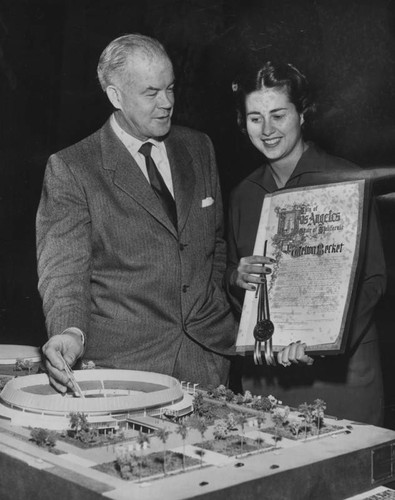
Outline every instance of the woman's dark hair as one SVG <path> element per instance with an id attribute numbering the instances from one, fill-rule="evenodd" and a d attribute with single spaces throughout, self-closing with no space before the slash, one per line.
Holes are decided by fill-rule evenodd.
<path id="1" fill-rule="evenodd" d="M 233 94 L 235 99 L 238 125 L 243 132 L 246 132 L 246 114 L 245 105 L 246 97 L 251 93 L 265 87 L 278 89 L 286 91 L 289 99 L 295 106 L 298 113 L 306 115 L 314 111 L 315 107 L 311 99 L 308 81 L 306 77 L 295 67 L 291 64 L 268 61 L 262 65 L 243 71 L 238 78 L 233 81 L 232 86 Z"/>

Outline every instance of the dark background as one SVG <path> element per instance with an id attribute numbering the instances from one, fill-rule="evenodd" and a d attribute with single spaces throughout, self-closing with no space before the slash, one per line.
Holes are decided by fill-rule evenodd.
<path id="1" fill-rule="evenodd" d="M 37 290 L 34 223 L 45 165 L 49 154 L 83 138 L 101 126 L 112 110 L 96 79 L 96 66 L 100 53 L 110 40 L 125 33 L 138 32 L 156 37 L 165 44 L 174 63 L 177 78 L 175 122 L 202 130 L 211 136 L 216 150 L 225 203 L 232 187 L 258 165 L 259 158 L 237 130 L 231 94 L 231 79 L 250 56 L 270 57 L 278 56 L 294 64 L 308 76 L 319 102 L 319 111 L 311 137 L 329 152 L 356 162 L 365 167 L 395 164 L 395 2 L 390 0 L 83 0 L 0 0 L 0 343 L 40 345 L 45 341 L 45 329 Z M 395 293 L 390 279 L 388 291 L 378 310 L 389 408 L 395 400 L 392 363 L 393 350 L 391 309 Z M 380 206 L 388 270 L 391 277 L 394 236 L 391 232 L 395 214 L 392 204 L 385 198 Z"/>

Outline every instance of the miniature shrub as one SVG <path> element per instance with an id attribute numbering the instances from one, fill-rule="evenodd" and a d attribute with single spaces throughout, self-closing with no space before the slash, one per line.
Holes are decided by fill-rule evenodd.
<path id="1" fill-rule="evenodd" d="M 215 439 L 226 439 L 229 433 L 229 429 L 227 423 L 223 420 L 219 420 L 216 424 L 214 428 L 213 433 Z"/>
<path id="2" fill-rule="evenodd" d="M 52 448 L 54 447 L 57 439 L 57 434 L 55 431 L 51 431 L 43 428 L 33 428 L 31 431 L 31 440 L 35 442 L 38 446 Z"/>

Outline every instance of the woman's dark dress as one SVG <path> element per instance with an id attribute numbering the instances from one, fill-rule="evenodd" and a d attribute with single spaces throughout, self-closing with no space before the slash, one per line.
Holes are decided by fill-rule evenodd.
<path id="1" fill-rule="evenodd" d="M 292 365 L 286 368 L 282 366 L 271 367 L 254 365 L 252 356 L 238 357 L 232 368 L 233 388 L 237 390 L 238 380 L 242 378 L 242 390 L 250 390 L 253 394 L 272 395 L 286 404 L 294 407 L 305 402 L 310 403 L 319 397 L 327 403 L 327 414 L 380 426 L 383 415 L 383 387 L 376 329 L 373 320 L 374 308 L 386 288 L 385 267 L 380 235 L 373 205 L 368 220 L 365 257 L 358 284 L 356 301 L 349 336 L 349 344 L 345 354 L 337 356 L 316 357 L 313 366 Z M 226 285 L 232 304 L 240 314 L 244 290 L 229 285 L 229 278 L 241 258 L 252 255 L 264 195 L 279 190 L 268 166 L 263 166 L 252 173 L 233 191 L 230 203 L 228 249 L 228 268 L 226 274 Z M 362 170 L 347 161 L 328 155 L 311 144 L 303 154 L 285 188 L 341 181 L 351 177 L 358 178 Z"/>

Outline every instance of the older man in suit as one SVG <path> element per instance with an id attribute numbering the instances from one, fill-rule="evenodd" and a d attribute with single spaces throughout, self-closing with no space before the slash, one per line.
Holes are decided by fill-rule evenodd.
<path id="1" fill-rule="evenodd" d="M 156 371 L 204 385 L 226 383 L 230 361 L 226 358 L 233 353 L 235 323 L 221 286 L 225 263 L 225 243 L 222 237 L 223 223 L 220 189 L 212 144 L 206 135 L 186 128 L 171 126 L 174 98 L 174 77 L 172 64 L 162 45 L 154 39 L 140 35 L 126 35 L 111 42 L 101 55 L 98 67 L 99 80 L 115 110 L 102 128 L 84 140 L 51 156 L 47 165 L 37 220 L 37 234 L 39 289 L 42 297 L 49 339 L 43 347 L 43 354 L 52 384 L 63 393 L 70 384 L 62 358 L 72 366 L 80 358 L 93 361 L 102 367 Z"/>

